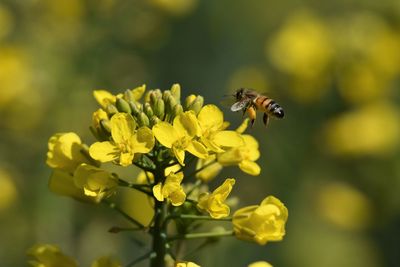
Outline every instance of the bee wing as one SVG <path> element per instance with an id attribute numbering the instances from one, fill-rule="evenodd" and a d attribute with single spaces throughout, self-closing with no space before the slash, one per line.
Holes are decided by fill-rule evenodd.
<path id="1" fill-rule="evenodd" d="M 245 99 L 235 103 L 231 106 L 231 111 L 236 112 L 240 110 L 241 110 L 245 109 L 249 102 L 249 99 Z"/>

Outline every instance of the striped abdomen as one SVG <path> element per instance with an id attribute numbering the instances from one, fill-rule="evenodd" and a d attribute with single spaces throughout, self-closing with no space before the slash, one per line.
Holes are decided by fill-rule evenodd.
<path id="1" fill-rule="evenodd" d="M 265 96 L 258 96 L 255 100 L 254 102 L 258 110 L 260 110 L 260 111 L 268 114 L 277 118 L 283 118 L 284 116 L 284 112 L 281 106 L 273 100 Z"/>

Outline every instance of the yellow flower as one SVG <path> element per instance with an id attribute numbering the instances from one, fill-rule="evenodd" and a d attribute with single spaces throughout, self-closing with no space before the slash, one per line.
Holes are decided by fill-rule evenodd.
<path id="1" fill-rule="evenodd" d="M 272 196 L 269 196 L 263 200 L 260 205 L 255 205 L 242 208 L 238 210 L 234 213 L 232 223 L 236 237 L 243 240 L 252 241 L 264 246 L 268 241 L 281 241 L 285 233 L 285 226 L 288 216 L 288 210 L 280 200 Z"/>
<path id="2" fill-rule="evenodd" d="M 200 111 L 198 115 L 198 119 L 201 130 L 201 140 L 204 145 L 210 150 L 214 152 L 219 153 L 224 151 L 223 147 L 235 147 L 243 145 L 243 140 L 238 132 L 232 131 L 224 130 L 225 125 L 224 123 L 223 114 L 217 106 L 213 105 L 205 105 Z"/>
<path id="3" fill-rule="evenodd" d="M 150 129 L 146 127 L 142 127 L 136 130 L 136 124 L 131 115 L 124 113 L 116 113 L 111 119 L 111 134 L 113 141 L 97 142 L 91 145 L 89 151 L 90 154 L 93 158 L 102 162 L 107 162 L 117 160 L 120 165 L 125 166 L 129 166 L 132 162 L 136 153 L 147 153 L 152 150 L 154 143 L 154 136 Z"/>
<path id="4" fill-rule="evenodd" d="M 112 194 L 113 190 L 117 186 L 117 182 L 115 177 L 108 172 L 99 168 L 89 165 L 85 164 L 81 164 L 76 170 L 73 178 L 76 186 L 84 190 L 84 194 L 90 197 L 95 197 L 99 202 L 99 200 Z"/>
<path id="5" fill-rule="evenodd" d="M 273 267 L 272 265 L 267 262 L 263 261 L 257 261 L 259 262 L 255 262 L 248 265 L 248 267 Z"/>
<path id="6" fill-rule="evenodd" d="M 260 174 L 261 169 L 259 165 L 254 161 L 259 158 L 260 154 L 258 149 L 259 145 L 256 139 L 250 135 L 241 135 L 244 141 L 244 145 L 239 147 L 235 147 L 230 149 L 223 153 L 217 154 L 217 159 L 219 163 L 223 166 L 238 165 L 240 169 L 244 172 L 255 176 Z"/>
<path id="7" fill-rule="evenodd" d="M 118 260 L 112 259 L 113 258 L 106 256 L 104 256 L 96 260 L 92 263 L 91 267 L 120 267 L 122 266 L 120 262 Z"/>
<path id="8" fill-rule="evenodd" d="M 159 183 L 153 187 L 153 193 L 155 197 L 158 201 L 164 201 L 165 198 L 168 198 L 171 202 L 173 206 L 179 206 L 183 204 L 186 198 L 186 195 L 181 185 L 181 183 L 184 177 L 182 172 L 178 172 L 180 173 L 170 173 L 166 178 L 165 182 L 163 183 Z"/>
<path id="9" fill-rule="evenodd" d="M 199 209 L 207 211 L 211 217 L 217 219 L 229 216 L 230 210 L 229 206 L 224 203 L 224 202 L 230 193 L 234 184 L 235 184 L 235 180 L 231 178 L 225 180 L 223 184 L 213 191 L 211 194 L 207 193 L 200 195 L 197 206 Z"/>
<path id="10" fill-rule="evenodd" d="M 78 266 L 75 260 L 70 257 L 65 255 L 61 251 L 58 246 L 47 244 L 39 244 L 34 246 L 28 250 L 27 254 L 35 259 L 29 261 L 29 265 L 36 267 L 76 267 Z"/>
<path id="11" fill-rule="evenodd" d="M 175 263 L 175 267 L 201 267 L 201 266 L 196 264 L 192 262 L 184 261 L 180 261 Z"/>
<path id="12" fill-rule="evenodd" d="M 155 125 L 152 130 L 157 140 L 164 146 L 171 149 L 180 164 L 184 166 L 185 150 L 197 157 L 201 158 L 205 158 L 207 155 L 207 151 L 204 145 L 193 139 L 196 137 L 200 136 L 200 127 L 197 119 L 193 111 L 188 111 L 174 118 L 173 125 L 166 122 L 161 122 Z"/>
<path id="13" fill-rule="evenodd" d="M 77 134 L 72 132 L 68 133 L 58 133 L 49 138 L 48 145 L 47 159 L 46 161 L 47 165 L 53 168 L 73 173 L 77 166 L 83 163 L 90 163 L 90 160 L 81 152 L 85 149 L 81 142 L 81 140 Z"/>

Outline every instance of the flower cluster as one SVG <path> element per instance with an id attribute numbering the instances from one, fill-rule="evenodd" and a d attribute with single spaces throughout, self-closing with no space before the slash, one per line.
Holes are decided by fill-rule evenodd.
<path id="1" fill-rule="evenodd" d="M 135 226 L 135 230 L 145 230 L 153 237 L 152 251 L 148 255 L 152 266 L 167 266 L 166 255 L 174 259 L 176 266 L 198 266 L 194 263 L 183 261 L 175 256 L 181 246 L 175 244 L 185 239 L 230 236 L 264 245 L 269 241 L 277 241 L 282 239 L 285 233 L 285 225 L 287 218 L 287 209 L 278 199 L 271 196 L 266 198 L 260 205 L 241 208 L 230 217 L 229 197 L 236 179 L 228 178 L 212 192 L 208 192 L 207 183 L 218 175 L 225 166 L 237 166 L 244 172 L 251 175 L 259 175 L 262 168 L 255 162 L 260 156 L 258 141 L 253 137 L 244 133 L 247 127 L 247 119 L 235 130 L 228 130 L 229 123 L 225 121 L 222 111 L 216 106 L 211 104 L 205 104 L 202 96 L 190 95 L 181 103 L 181 87 L 175 83 L 170 90 L 162 91 L 158 89 L 147 91 L 144 85 L 117 95 L 112 94 L 105 90 L 94 90 L 94 96 L 100 107 L 93 115 L 90 129 L 97 141 L 90 145 L 85 145 L 76 133 L 58 133 L 51 137 L 48 144 L 47 163 L 53 170 L 49 185 L 53 192 L 80 200 L 95 203 L 102 203 L 119 212 Z M 145 193 L 153 204 L 154 216 L 149 225 L 144 225 L 121 210 L 114 201 L 118 187 L 125 187 Z M 39 263 L 49 267 L 49 257 L 53 261 L 68 261 L 65 266 L 77 266 L 56 248 L 49 245 L 33 249 L 31 253 Z M 205 221 L 220 221 L 231 221 L 233 229 L 220 232 L 192 233 L 193 226 Z M 109 170 L 106 163 L 110 162 L 122 168 L 133 167 L 142 171 L 134 183 L 129 179 Z M 110 261 L 103 260 L 95 266 L 119 266 Z M 121 227 L 113 227 L 111 232 L 120 232 Z M 194 171 L 191 166 L 195 159 Z M 41 250 L 47 255 L 42 257 Z M 176 227 L 168 227 L 173 223 Z"/>

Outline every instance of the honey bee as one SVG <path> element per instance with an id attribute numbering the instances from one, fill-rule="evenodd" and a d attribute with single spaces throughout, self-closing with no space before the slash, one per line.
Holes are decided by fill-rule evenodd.
<path id="1" fill-rule="evenodd" d="M 269 116 L 271 116 L 279 119 L 284 117 L 284 112 L 282 107 L 272 99 L 251 89 L 241 88 L 235 92 L 234 96 L 237 102 L 234 103 L 231 107 L 231 111 L 236 112 L 242 110 L 244 115 L 246 112 L 251 122 L 252 127 L 256 118 L 256 110 L 260 111 L 264 113 L 263 118 L 263 122 L 266 127 L 269 120 Z"/>

